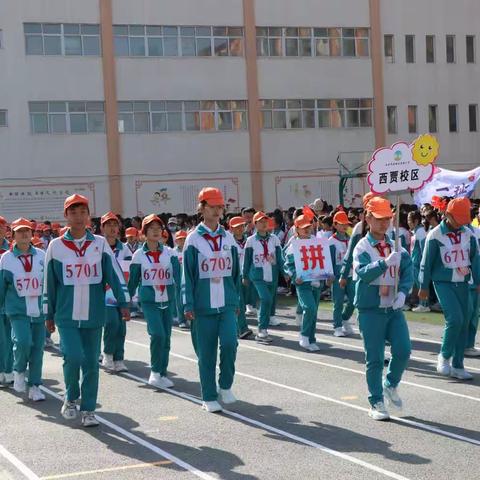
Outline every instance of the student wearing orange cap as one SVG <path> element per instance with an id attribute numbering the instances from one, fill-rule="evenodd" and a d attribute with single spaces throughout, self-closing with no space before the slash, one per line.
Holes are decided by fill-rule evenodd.
<path id="1" fill-rule="evenodd" d="M 185 318 L 192 322 L 192 340 L 198 359 L 203 404 L 202 407 L 209 412 L 217 412 L 223 410 L 218 400 L 226 404 L 234 403 L 236 399 L 231 389 L 234 378 L 237 347 L 237 318 L 239 307 L 240 270 L 237 245 L 232 235 L 223 228 L 219 223 L 224 213 L 225 203 L 221 190 L 207 186 L 198 193 L 198 212 L 204 219 L 188 236 L 185 244 L 183 260 L 182 292 Z M 220 370 L 217 392 L 216 367 L 219 342 L 220 344 Z"/>
<path id="2" fill-rule="evenodd" d="M 350 225 L 347 214 L 343 211 L 338 211 L 333 218 L 333 228 L 334 232 L 330 239 L 330 248 L 335 277 L 332 282 L 333 318 L 334 336 L 339 337 L 343 337 L 353 334 L 353 328 L 349 322 L 354 310 L 353 302 L 355 293 L 352 278 L 352 272 L 347 272 L 346 283 L 344 287 L 340 286 L 339 282 L 340 278 L 340 273 L 344 258 L 348 248 L 349 238 L 346 232 Z M 345 295 L 348 299 L 344 304 Z"/>
<path id="3" fill-rule="evenodd" d="M 176 285 L 175 295 L 176 297 L 176 308 L 178 327 L 182 329 L 189 330 L 189 325 L 185 318 L 183 310 L 183 305 L 181 299 L 181 284 L 179 281 Z M 174 250 L 176 254 L 181 268 L 183 263 L 183 251 L 188 232 L 184 230 L 180 230 L 175 233 L 175 246 Z M 175 318 L 174 321 L 175 324 Z"/>
<path id="4" fill-rule="evenodd" d="M 11 223 L 14 239 L 13 249 L 2 255 L 0 262 L 0 308 L 5 308 L 5 312 L 11 322 L 14 359 L 14 389 L 21 394 L 27 390 L 27 384 L 25 375 L 28 366 L 28 399 L 35 401 L 46 400 L 39 387 L 41 384 L 45 330 L 44 317 L 42 311 L 42 288 L 44 273 L 44 265 L 45 253 L 31 244 L 33 229 L 31 222 L 24 218 L 20 218 Z"/>
<path id="5" fill-rule="evenodd" d="M 229 219 L 229 230 L 232 234 L 236 242 L 239 256 L 239 264 L 241 269 L 243 265 L 245 244 L 246 244 L 246 230 L 247 222 L 243 216 L 237 216 Z M 239 312 L 237 319 L 238 335 L 241 340 L 249 337 L 254 333 L 249 329 L 246 317 L 246 307 L 245 302 L 248 295 L 248 288 L 242 283 L 240 290 L 240 303 Z"/>
<path id="6" fill-rule="evenodd" d="M 469 380 L 474 377 L 464 369 L 464 351 L 466 347 L 469 317 L 469 283 L 472 278 L 475 289 L 480 290 L 480 260 L 477 241 L 474 234 L 467 226 L 471 220 L 471 204 L 468 198 L 461 198 L 452 199 L 447 206 L 444 220 L 428 234 L 423 252 L 419 276 L 420 286 L 419 297 L 422 301 L 427 299 L 429 285 L 432 280 L 438 298 L 443 310 L 446 323 L 442 340 L 442 344 L 437 363 L 437 370 L 440 374 L 462 380 Z"/>
<path id="7" fill-rule="evenodd" d="M 138 239 L 138 230 L 134 227 L 130 227 L 125 230 L 125 234 L 126 240 L 125 247 L 129 249 L 131 256 L 133 256 L 133 255 L 140 245 Z"/>
<path id="8" fill-rule="evenodd" d="M 126 321 L 130 319 L 128 307 L 129 297 L 123 277 L 117 273 L 116 260 L 110 247 L 104 238 L 93 234 L 85 229 L 90 217 L 88 199 L 82 195 L 74 194 L 64 201 L 64 215 L 68 222 L 69 228 L 62 237 L 52 240 L 46 252 L 43 303 L 47 329 L 53 334 L 57 325 L 59 331 L 61 348 L 64 359 L 63 370 L 66 387 L 65 399 L 61 411 L 63 417 L 67 420 L 74 420 L 77 415 L 76 401 L 81 397 L 80 408 L 83 427 L 92 427 L 100 425 L 95 416 L 98 391 L 99 371 L 98 359 L 100 354 L 102 334 L 105 318 L 105 289 L 107 284 L 110 286 L 122 312 L 122 319 Z"/>
<path id="9" fill-rule="evenodd" d="M 258 332 L 256 338 L 257 341 L 263 343 L 271 343 L 272 339 L 268 333 L 268 329 L 269 325 L 276 326 L 281 323 L 275 317 L 271 317 L 271 311 L 276 293 L 276 288 L 279 272 L 283 271 L 283 258 L 282 251 L 279 239 L 274 235 L 268 233 L 268 216 L 262 212 L 258 212 L 253 216 L 253 221 L 257 232 L 246 240 L 245 253 L 243 268 L 243 281 L 244 285 L 248 286 L 249 282 L 253 283 L 257 291 L 260 298 L 260 307 L 258 317 Z"/>
<path id="10" fill-rule="evenodd" d="M 110 287 L 108 285 L 105 296 L 106 316 L 103 338 L 104 342 L 102 366 L 108 371 L 117 373 L 129 371 L 124 362 L 125 341 L 127 328 L 117 301 Z M 108 212 L 100 218 L 101 231 L 111 250 L 116 260 L 114 266 L 116 271 L 119 276 L 128 276 L 129 267 L 132 255 L 129 249 L 119 240 L 120 230 L 120 221 L 117 216 L 112 212 Z"/>
<path id="11" fill-rule="evenodd" d="M 412 262 L 407 252 L 402 247 L 399 252 L 394 252 L 394 243 L 386 234 L 393 216 L 389 201 L 379 197 L 372 197 L 367 205 L 365 218 L 370 231 L 358 241 L 353 253 L 353 279 L 356 283 L 355 305 L 359 313 L 359 323 L 362 334 L 366 356 L 366 377 L 369 393 L 370 410 L 368 415 L 375 420 L 385 420 L 390 417 L 384 403 L 384 397 L 393 408 L 401 409 L 403 404 L 397 389 L 409 360 L 411 349 L 408 327 L 402 309 L 413 282 Z M 386 340 L 391 344 L 391 355 L 386 376 L 382 386 Z M 399 291 L 395 292 L 395 281 L 397 277 Z"/>
<path id="12" fill-rule="evenodd" d="M 5 384 L 8 385 L 12 384 L 14 379 L 13 370 L 13 344 L 11 338 L 11 326 L 10 321 L 1 307 L 0 309 L 0 386 Z M 10 245 L 6 238 L 8 224 L 5 218 L 0 216 L 0 259 L 4 253 L 9 251 Z"/>
<path id="13" fill-rule="evenodd" d="M 175 300 L 175 285 L 180 283 L 180 268 L 177 256 L 173 249 L 165 245 L 161 241 L 165 227 L 164 223 L 158 216 L 151 214 L 144 218 L 142 224 L 142 233 L 146 238 L 144 245 L 134 253 L 130 267 L 130 275 L 128 285 L 130 295 L 133 296 L 138 288 L 138 294 L 147 324 L 147 330 L 150 337 L 150 347 L 151 371 L 148 383 L 156 388 L 171 388 L 174 384 L 167 376 L 171 338 L 172 323 Z"/>
<path id="14" fill-rule="evenodd" d="M 294 220 L 295 233 L 285 250 L 285 271 L 290 278 L 295 283 L 300 311 L 303 316 L 301 326 L 299 344 L 302 348 L 312 352 L 320 350 L 320 347 L 317 345 L 315 336 L 319 299 L 320 301 L 321 281 L 313 281 L 302 278 L 302 272 L 297 271 L 295 263 L 295 255 L 294 251 L 298 248 L 296 240 L 307 240 L 313 237 L 313 220 L 310 216 L 300 215 Z"/>

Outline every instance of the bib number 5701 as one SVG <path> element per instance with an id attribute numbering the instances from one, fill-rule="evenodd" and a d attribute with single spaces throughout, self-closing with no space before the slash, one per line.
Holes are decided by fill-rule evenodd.
<path id="1" fill-rule="evenodd" d="M 99 276 L 97 264 L 91 265 L 86 263 L 84 264 L 69 264 L 65 265 L 65 277 L 68 279 L 76 279 L 97 277 Z"/>

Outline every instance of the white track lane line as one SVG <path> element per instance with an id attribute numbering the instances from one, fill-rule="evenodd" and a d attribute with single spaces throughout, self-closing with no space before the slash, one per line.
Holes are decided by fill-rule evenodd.
<path id="1" fill-rule="evenodd" d="M 0 455 L 8 461 L 28 479 L 31 480 L 40 480 L 40 478 L 21 461 L 4 447 L 0 444 Z"/>
<path id="2" fill-rule="evenodd" d="M 247 378 L 267 384 L 326 401 L 364 412 L 369 412 L 368 408 L 363 407 L 339 400 L 312 392 L 308 391 L 248 374 L 236 371 L 235 375 Z M 391 416 L 391 419 L 401 423 L 457 440 L 460 440 L 475 445 L 480 446 L 480 441 L 472 438 L 452 433 L 423 423 L 410 420 L 401 417 Z M 170 353 L 170 355 L 197 364 L 197 360 L 191 358 L 180 354 Z M 140 347 L 149 349 L 149 346 L 141 343 L 127 340 L 126 342 Z M 177 392 L 174 394 L 184 395 L 190 399 L 190 395 Z M 136 377 L 142 381 L 148 383 L 147 381 Z M 173 391 L 170 389 L 165 389 L 165 391 Z M 132 374 L 125 374 L 128 376 Z"/>
<path id="3" fill-rule="evenodd" d="M 169 460 L 185 470 L 202 479 L 207 480 L 216 480 L 214 477 L 197 469 L 191 465 L 176 457 L 164 450 L 145 440 L 117 425 L 96 414 L 97 420 L 102 424 L 115 431 L 121 435 L 127 438 L 164 458 Z M 51 396 L 63 402 L 63 398 L 55 392 L 43 386 L 40 388 Z M 31 478 L 39 479 L 36 476 Z"/>
<path id="4" fill-rule="evenodd" d="M 245 423 L 252 425 L 302 444 L 312 447 L 330 455 L 337 457 L 388 477 L 399 480 L 409 480 L 403 476 L 377 466 L 341 452 L 332 449 L 318 443 L 277 428 L 229 410 L 224 409 L 223 413 L 231 417 L 238 419 Z M 159 389 L 171 394 L 197 404 L 201 406 L 202 402 L 199 398 L 173 389 Z M 120 375 L 133 379 L 143 384 L 148 385 L 148 380 L 129 373 L 121 373 Z M 184 357 L 189 360 L 193 360 L 186 357 Z M 139 346 L 145 346 L 141 344 Z"/>

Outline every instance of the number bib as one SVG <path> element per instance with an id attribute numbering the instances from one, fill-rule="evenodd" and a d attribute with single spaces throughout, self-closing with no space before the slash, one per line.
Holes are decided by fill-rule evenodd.
<path id="1" fill-rule="evenodd" d="M 233 262 L 231 249 L 218 252 L 212 252 L 211 256 L 209 257 L 204 256 L 200 251 L 198 255 L 199 269 L 199 275 L 200 279 L 218 279 L 232 275 L 233 267 Z"/>
<path id="2" fill-rule="evenodd" d="M 19 297 L 39 297 L 42 293 L 42 280 L 34 272 L 24 272 L 20 275 L 14 275 L 14 282 L 16 291 Z"/>
<path id="3" fill-rule="evenodd" d="M 454 269 L 469 267 L 471 265 L 469 248 L 464 245 L 460 244 L 454 244 L 456 245 L 442 246 L 440 248 L 440 253 L 442 262 L 445 268 Z"/>
<path id="4" fill-rule="evenodd" d="M 371 285 L 388 286 L 394 286 L 395 284 L 395 279 L 397 270 L 397 266 L 393 266 L 387 267 L 386 271 L 380 276 L 371 282 Z"/>
<path id="5" fill-rule="evenodd" d="M 79 257 L 63 263 L 63 282 L 66 286 L 100 284 L 102 280 L 102 266 L 100 261 L 89 260 L 87 257 Z"/>
<path id="6" fill-rule="evenodd" d="M 142 286 L 148 286 L 155 287 L 160 286 L 171 285 L 173 282 L 173 275 L 172 268 L 170 263 L 166 266 L 160 263 L 156 264 L 153 263 L 148 265 L 142 264 Z"/>

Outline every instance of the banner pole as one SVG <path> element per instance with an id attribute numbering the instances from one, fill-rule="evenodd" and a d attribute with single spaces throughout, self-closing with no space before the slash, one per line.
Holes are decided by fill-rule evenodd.
<path id="1" fill-rule="evenodd" d="M 400 211 L 400 195 L 396 194 L 396 199 L 395 223 L 394 227 L 395 229 L 395 252 L 400 252 L 400 246 L 401 248 L 400 241 L 399 229 Z M 399 274 L 399 267 L 398 265 L 395 277 L 394 294 L 394 298 L 396 298 L 398 292 Z"/>

